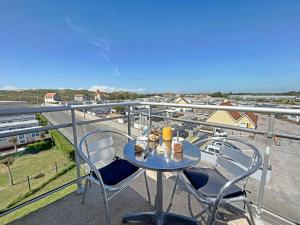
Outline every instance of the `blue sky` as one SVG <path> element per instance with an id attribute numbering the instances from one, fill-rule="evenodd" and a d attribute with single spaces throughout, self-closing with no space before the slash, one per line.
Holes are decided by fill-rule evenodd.
<path id="1" fill-rule="evenodd" d="M 1 0 L 0 5 L 0 88 L 5 89 L 14 88 L 83 88 L 87 89 L 98 86 L 106 90 L 129 90 L 147 92 L 203 92 L 222 91 L 243 92 L 300 90 L 300 1 L 253 1 L 175 1 L 122 1 L 77 1 Z"/>

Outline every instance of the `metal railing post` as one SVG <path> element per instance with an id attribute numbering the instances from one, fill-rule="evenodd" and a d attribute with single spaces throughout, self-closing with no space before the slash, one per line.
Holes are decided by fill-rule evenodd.
<path id="1" fill-rule="evenodd" d="M 131 135 L 131 109 L 129 104 L 128 107 L 127 113 L 128 127 L 128 131 L 127 132 L 130 137 Z"/>
<path id="2" fill-rule="evenodd" d="M 266 147 L 264 155 L 263 163 L 263 167 L 260 184 L 259 190 L 258 199 L 257 209 L 258 217 L 260 217 L 262 209 L 263 199 L 264 192 L 266 181 L 268 168 L 269 166 L 269 158 L 270 150 L 272 142 L 273 134 L 274 122 L 275 114 L 270 114 L 269 124 L 268 127 L 267 138 Z"/>
<path id="3" fill-rule="evenodd" d="M 80 161 L 78 149 L 77 129 L 75 114 L 75 110 L 73 108 L 71 111 L 72 124 L 73 132 L 73 141 L 75 149 L 75 159 L 76 163 L 77 181 L 77 193 L 80 194 L 81 194 L 83 189 L 82 188 L 81 178 L 80 169 Z"/>
<path id="4" fill-rule="evenodd" d="M 152 107 L 153 106 L 149 105 L 149 128 L 153 127 L 152 126 Z"/>

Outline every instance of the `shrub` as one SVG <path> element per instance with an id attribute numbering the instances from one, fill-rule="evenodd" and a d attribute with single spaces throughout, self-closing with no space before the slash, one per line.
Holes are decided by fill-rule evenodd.
<path id="1" fill-rule="evenodd" d="M 75 150 L 73 145 L 60 133 L 56 130 L 52 130 L 51 133 L 51 135 L 53 139 L 55 145 L 57 149 L 61 151 L 65 154 L 66 154 L 69 159 L 74 161 L 75 159 Z"/>
<path id="2" fill-rule="evenodd" d="M 43 114 L 38 113 L 36 114 L 36 118 L 39 122 L 40 126 L 46 126 L 48 123 L 47 119 L 42 115 Z"/>
<path id="3" fill-rule="evenodd" d="M 43 142 L 38 142 L 30 144 L 28 144 L 24 152 L 24 154 L 36 154 L 40 152 L 41 151 L 47 150 L 51 148 L 52 146 L 52 142 L 50 141 L 41 141 Z"/>

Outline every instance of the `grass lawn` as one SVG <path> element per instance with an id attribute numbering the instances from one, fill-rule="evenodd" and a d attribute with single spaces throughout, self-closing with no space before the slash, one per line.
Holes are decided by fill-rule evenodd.
<path id="1" fill-rule="evenodd" d="M 18 183 L 25 180 L 27 176 L 33 177 L 39 174 L 45 174 L 41 177 L 36 179 L 30 179 L 31 187 L 33 189 L 37 188 L 41 185 L 56 175 L 55 166 L 56 161 L 59 168 L 58 171 L 61 171 L 72 163 L 68 158 L 62 152 L 55 149 L 56 148 L 51 148 L 51 149 L 34 154 L 27 154 L 16 158 L 14 163 L 11 167 L 13 177 L 15 185 L 11 186 L 9 183 L 7 172 L 7 168 L 3 165 L 0 165 L 0 210 L 4 210 L 13 202 L 17 199 L 29 192 L 27 181 L 22 183 Z M 27 200 L 35 196 L 39 193 L 46 192 L 57 186 L 71 180 L 77 176 L 71 173 L 66 173 L 73 176 L 72 179 L 68 176 L 62 176 L 58 178 L 64 177 L 66 179 L 58 179 L 51 182 L 40 190 L 29 197 L 25 199 Z"/>
<path id="2" fill-rule="evenodd" d="M 1 218 L 0 223 L 2 225 L 6 224 L 12 221 L 20 218 L 47 205 L 60 199 L 76 190 L 77 186 L 75 184 L 68 187 L 49 196 L 29 205 L 24 207 L 5 216 Z M 58 186 L 66 182 L 73 180 L 76 176 L 76 167 L 74 167 L 63 175 L 54 180 L 47 185 L 42 189 L 34 194 L 35 195 L 30 196 L 30 198 L 37 196 Z M 29 199 L 24 199 L 26 200 L 30 199 L 28 198 Z"/>

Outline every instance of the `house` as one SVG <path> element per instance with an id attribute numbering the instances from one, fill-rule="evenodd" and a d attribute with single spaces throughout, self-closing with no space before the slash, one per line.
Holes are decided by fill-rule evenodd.
<path id="1" fill-rule="evenodd" d="M 61 97 L 56 93 L 47 93 L 44 97 L 44 99 L 45 105 L 51 103 L 49 104 L 54 103 L 59 103 L 57 102 L 61 101 Z"/>
<path id="2" fill-rule="evenodd" d="M 34 114 L 17 114 L 19 115 L 14 115 L 0 116 L 0 133 L 6 132 L 10 130 L 21 130 L 33 128 L 39 128 L 39 123 Z M 49 139 L 50 135 L 45 133 L 41 131 L 42 132 L 29 133 L 13 136 L 0 138 L 0 151 L 3 151 L 15 148 L 15 147 L 26 144 L 35 142 L 36 141 L 44 139 Z M 0 101 L 0 109 L 13 109 L 27 106 L 26 102 L 8 101 Z"/>
<path id="3" fill-rule="evenodd" d="M 108 98 L 108 93 L 106 92 L 101 92 L 98 88 L 97 91 L 95 93 L 95 101 L 100 101 L 105 102 Z"/>
<path id="4" fill-rule="evenodd" d="M 257 125 L 258 117 L 257 115 L 251 112 L 241 113 L 237 111 L 232 111 L 216 110 L 213 112 L 207 117 L 206 122 L 216 123 L 234 126 L 256 129 Z M 233 106 L 228 102 L 224 102 L 226 103 L 222 103 L 219 105 L 226 106 Z"/>
<path id="5" fill-rule="evenodd" d="M 74 101 L 76 102 L 80 102 L 90 100 L 87 98 L 89 97 L 81 93 L 76 93 L 74 96 Z"/>
<path id="6" fill-rule="evenodd" d="M 173 102 L 173 103 L 178 104 L 190 104 L 187 100 L 181 97 L 176 98 Z M 174 110 L 176 110 L 178 112 L 192 112 L 192 109 L 190 108 L 176 108 L 178 107 L 174 108 Z"/>

